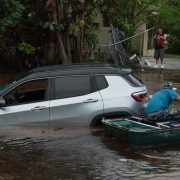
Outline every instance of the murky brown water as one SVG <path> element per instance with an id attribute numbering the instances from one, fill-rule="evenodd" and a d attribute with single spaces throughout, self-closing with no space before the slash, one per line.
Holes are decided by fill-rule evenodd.
<path id="1" fill-rule="evenodd" d="M 51 131 L 46 130 L 39 132 L 37 129 L 29 130 L 14 129 L 14 135 L 10 134 L 12 138 L 0 138 L 0 179 L 11 180 L 72 180 L 89 180 L 93 179 L 97 180 L 102 179 L 102 180 L 137 179 L 179 179 L 180 175 L 180 145 L 175 144 L 170 146 L 147 149 L 135 149 L 114 139 L 104 136 L 103 128 L 95 129 L 91 129 L 82 127 L 84 128 L 75 128 L 67 130 Z M 143 79 L 151 94 L 160 89 L 160 83 L 167 80 L 172 80 L 177 83 L 180 83 L 180 72 L 176 71 L 168 71 L 154 70 L 149 71 L 137 72 L 134 73 L 140 78 Z M 180 84 L 176 85 L 180 93 Z M 25 134 L 31 137 L 26 139 Z M 178 103 L 173 106 L 179 107 Z M 23 138 L 18 138 L 18 136 L 23 136 Z"/>
<path id="2" fill-rule="evenodd" d="M 136 179 L 152 179 L 157 178 L 161 179 L 166 178 L 178 178 L 180 174 L 179 172 L 180 166 L 180 146 L 175 145 L 170 147 L 149 149 L 133 149 L 127 145 L 112 139 L 105 137 L 103 131 L 99 130 L 99 132 L 92 132 L 88 129 L 85 133 L 81 134 L 79 129 L 75 136 L 75 134 L 64 137 L 58 137 L 54 138 L 52 137 L 40 139 L 36 138 L 17 139 L 1 142 L 0 155 L 0 178 L 3 179 L 25 179 L 29 180 L 34 179 L 41 180 L 75 179 L 79 180 L 92 179 Z"/>

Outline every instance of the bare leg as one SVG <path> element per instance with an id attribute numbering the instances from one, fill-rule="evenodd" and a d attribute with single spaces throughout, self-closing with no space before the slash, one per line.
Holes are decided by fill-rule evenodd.
<path id="1" fill-rule="evenodd" d="M 159 61 L 160 60 L 156 59 L 156 65 L 153 67 L 157 68 L 159 65 L 158 66 Z"/>
<path id="2" fill-rule="evenodd" d="M 159 63 L 159 59 L 156 59 L 156 65 L 160 64 Z"/>
<path id="3" fill-rule="evenodd" d="M 163 59 L 161 59 L 161 68 L 164 68 L 163 61 Z"/>
<path id="4" fill-rule="evenodd" d="M 163 64 L 163 59 L 161 59 L 161 64 Z"/>

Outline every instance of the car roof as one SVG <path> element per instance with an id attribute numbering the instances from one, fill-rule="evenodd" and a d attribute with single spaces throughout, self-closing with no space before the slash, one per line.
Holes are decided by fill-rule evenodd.
<path id="1" fill-rule="evenodd" d="M 81 75 L 100 74 L 127 74 L 127 72 L 129 71 L 118 68 L 117 68 L 110 64 L 98 63 L 94 64 L 80 64 L 62 65 L 56 65 L 44 66 L 30 70 L 28 75 L 27 78 L 41 78 L 49 76 L 50 77 L 58 76 L 73 75 Z"/>
<path id="2" fill-rule="evenodd" d="M 85 69 L 98 68 L 104 68 L 108 67 L 110 68 L 114 67 L 114 66 L 110 64 L 100 63 L 96 63 L 94 64 L 72 64 L 68 65 L 70 64 L 62 65 L 56 65 L 44 66 L 37 68 L 33 69 L 32 72 L 42 72 L 47 71 L 62 70 L 67 70 L 80 69 L 87 68 Z"/>

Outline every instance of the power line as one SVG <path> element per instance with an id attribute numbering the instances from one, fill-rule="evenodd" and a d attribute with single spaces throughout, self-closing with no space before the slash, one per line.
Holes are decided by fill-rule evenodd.
<path id="1" fill-rule="evenodd" d="M 144 31 L 134 35 L 125 39 L 112 44 L 100 45 L 97 46 L 101 47 L 107 47 L 114 46 L 121 43 L 133 38 L 140 35 L 153 29 L 155 29 L 155 27 L 151 27 L 153 28 L 150 28 Z"/>

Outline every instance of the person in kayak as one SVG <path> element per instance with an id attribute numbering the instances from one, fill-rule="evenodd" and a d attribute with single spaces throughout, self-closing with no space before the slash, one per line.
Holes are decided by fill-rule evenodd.
<path id="1" fill-rule="evenodd" d="M 173 83 L 171 82 L 165 82 L 163 85 L 163 89 L 155 93 L 152 97 L 144 111 L 146 116 L 150 119 L 156 120 L 160 119 L 164 120 L 169 117 L 170 112 L 169 111 L 168 109 L 171 103 L 174 101 L 180 102 L 180 95 L 178 94 L 177 93 L 173 87 Z M 176 113 L 180 114 L 180 111 L 177 110 Z"/>

